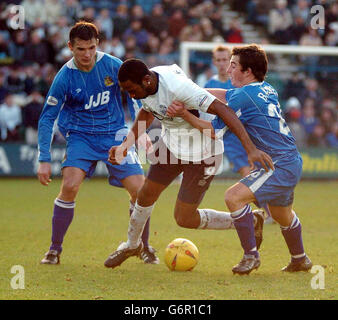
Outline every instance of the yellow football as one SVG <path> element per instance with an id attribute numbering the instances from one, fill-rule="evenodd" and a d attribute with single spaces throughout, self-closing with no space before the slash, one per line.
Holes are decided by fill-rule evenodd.
<path id="1" fill-rule="evenodd" d="M 198 262 L 199 258 L 199 253 L 198 249 L 195 244 L 191 241 L 187 239 L 181 238 L 177 238 L 169 243 L 165 250 L 165 262 L 168 268 L 173 271 L 191 271 L 195 267 Z"/>

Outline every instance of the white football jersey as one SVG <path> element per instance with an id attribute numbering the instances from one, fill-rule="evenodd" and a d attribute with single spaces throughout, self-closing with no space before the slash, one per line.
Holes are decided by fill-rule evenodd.
<path id="1" fill-rule="evenodd" d="M 211 104 L 216 98 L 204 89 L 200 87 L 187 77 L 181 68 L 180 69 L 176 64 L 168 66 L 160 66 L 150 69 L 159 75 L 158 91 L 153 95 L 141 100 L 144 110 L 150 112 L 162 122 L 162 137 L 164 142 L 168 148 L 178 159 L 195 162 L 206 159 L 214 155 L 223 153 L 224 149 L 222 139 L 214 140 L 203 134 L 183 119 L 179 117 L 173 118 L 166 116 L 167 109 L 174 100 L 184 102 L 188 109 L 195 109 L 206 112 Z"/>

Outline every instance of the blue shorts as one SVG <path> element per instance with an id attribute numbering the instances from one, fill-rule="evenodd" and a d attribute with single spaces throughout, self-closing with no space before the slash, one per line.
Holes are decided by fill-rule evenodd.
<path id="1" fill-rule="evenodd" d="M 71 131 L 73 132 L 68 132 L 65 136 L 67 142 L 65 159 L 62 164 L 62 168 L 67 167 L 76 167 L 81 169 L 86 172 L 86 177 L 90 178 L 94 172 L 98 161 L 103 161 L 106 165 L 109 176 L 109 184 L 113 186 L 123 187 L 121 180 L 133 175 L 143 175 L 144 173 L 138 157 L 134 149 L 135 148 L 129 150 L 127 156 L 122 164 L 118 165 L 113 165 L 107 161 L 109 149 L 113 146 L 121 144 L 122 140 L 121 137 L 116 138 L 115 134 L 102 134 L 94 135 Z"/>
<path id="2" fill-rule="evenodd" d="M 229 161 L 233 166 L 233 172 L 237 172 L 243 167 L 249 166 L 247 153 L 246 152 L 240 141 L 235 134 L 231 133 L 224 138 L 224 146 L 225 154 Z"/>
<path id="3" fill-rule="evenodd" d="M 248 187 L 254 194 L 256 198 L 256 203 L 259 208 L 267 204 L 284 207 L 291 205 L 293 203 L 294 189 L 300 179 L 302 171 L 302 159 L 299 153 L 297 153 L 274 161 L 275 169 L 274 171 L 270 169 L 267 173 L 263 167 L 261 167 L 253 171 L 248 175 L 239 181 Z"/>

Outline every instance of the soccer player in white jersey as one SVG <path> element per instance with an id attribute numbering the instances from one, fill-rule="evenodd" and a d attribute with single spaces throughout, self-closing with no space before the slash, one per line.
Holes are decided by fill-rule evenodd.
<path id="1" fill-rule="evenodd" d="M 128 232 L 128 241 L 121 244 L 108 258 L 105 263 L 106 267 L 114 268 L 118 266 L 130 256 L 137 255 L 142 248 L 140 237 L 144 225 L 151 213 L 155 203 L 161 193 L 179 174 L 183 172 L 183 178 L 176 202 L 174 215 L 178 225 L 185 228 L 206 229 L 229 229 L 233 221 L 229 213 L 206 209 L 197 209 L 213 178 L 221 159 L 223 151 L 223 143 L 219 140 L 205 139 L 202 134 L 183 119 L 167 117 L 167 108 L 175 100 L 182 100 L 192 109 L 211 112 L 219 115 L 230 127 L 239 138 L 248 153 L 248 158 L 251 165 L 257 160 L 268 171 L 268 167 L 273 168 L 273 164 L 269 156 L 255 147 L 235 113 L 212 95 L 192 82 L 177 65 L 154 67 L 150 71 L 143 62 L 137 59 L 129 59 L 121 65 L 118 76 L 120 85 L 129 94 L 131 98 L 140 99 L 143 105 L 131 130 L 120 146 L 113 146 L 109 153 L 109 160 L 114 164 L 120 163 L 127 154 L 128 149 L 149 126 L 156 116 L 162 123 L 162 135 L 155 152 L 156 163 L 152 162 L 145 183 L 138 193 L 134 211 L 130 220 Z"/>
<path id="2" fill-rule="evenodd" d="M 255 170 L 228 189 L 225 194 L 225 202 L 231 213 L 244 253 L 243 259 L 232 268 L 233 273 L 242 274 L 248 274 L 260 266 L 260 258 L 256 246 L 254 231 L 251 225 L 253 219 L 250 203 L 254 203 L 261 207 L 268 204 L 273 219 L 280 224 L 281 231 L 291 255 L 291 262 L 281 270 L 289 272 L 306 271 L 311 269 L 312 263 L 305 253 L 303 244 L 300 221 L 292 207 L 294 195 L 294 189 L 300 179 L 302 170 L 302 158 L 296 147 L 295 140 L 281 114 L 277 92 L 271 85 L 264 81 L 267 71 L 267 59 L 265 51 L 256 45 L 245 46 L 233 48 L 231 60 L 228 70 L 231 80 L 236 88 L 227 90 L 219 89 L 208 90 L 236 112 L 256 146 L 270 155 L 275 165 L 275 170 L 265 171 L 258 162 Z M 182 103 L 175 102 L 168 109 L 168 116 L 177 116 L 184 119 L 202 132 L 210 134 L 215 137 L 225 134 L 223 138 L 227 140 L 228 128 L 221 118 L 217 116 L 212 122 L 202 120 L 187 112 Z"/>
<path id="3" fill-rule="evenodd" d="M 59 264 L 64 237 L 73 218 L 75 205 L 75 198 L 84 179 L 93 175 L 98 161 L 105 161 L 109 174 L 109 184 L 113 186 L 124 187 L 130 195 L 130 215 L 133 209 L 137 193 L 144 182 L 143 170 L 133 149 L 128 154 L 126 163 L 119 166 L 114 166 L 107 161 L 107 154 L 111 146 L 121 143 L 123 137 L 128 132 L 125 120 L 125 116 L 120 88 L 118 83 L 117 74 L 122 61 L 117 58 L 97 50 L 98 40 L 98 30 L 94 24 L 86 22 L 78 22 L 70 29 L 68 46 L 74 57 L 62 67 L 56 76 L 49 91 L 39 122 L 38 131 L 39 157 L 38 178 L 41 184 L 47 186 L 51 181 L 51 163 L 50 147 L 54 122 L 58 117 L 58 126 L 67 141 L 66 155 L 62 165 L 62 180 L 60 192 L 54 202 L 54 207 L 52 223 L 52 236 L 50 248 L 40 263 L 45 264 Z M 149 232 L 149 220 L 142 236 L 144 247 L 141 257 L 145 263 L 159 263 L 155 250 L 148 244 Z M 135 118 L 135 103 L 127 96 L 128 107 L 132 118 Z"/>

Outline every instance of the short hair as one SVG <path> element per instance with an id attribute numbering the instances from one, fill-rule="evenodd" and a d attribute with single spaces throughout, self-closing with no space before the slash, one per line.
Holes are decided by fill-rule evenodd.
<path id="1" fill-rule="evenodd" d="M 239 56 L 239 62 L 242 67 L 243 72 L 249 68 L 250 68 L 255 77 L 259 82 L 264 81 L 265 77 L 266 77 L 268 61 L 266 53 L 262 48 L 255 44 L 251 44 L 251 45 L 235 47 L 232 50 L 232 55 Z"/>
<path id="2" fill-rule="evenodd" d="M 132 58 L 125 61 L 124 61 L 119 70 L 118 74 L 118 78 L 119 82 L 124 82 L 129 80 L 134 83 L 138 84 L 142 84 L 142 79 L 143 81 L 144 76 L 152 74 L 148 68 L 145 63 L 138 59 Z"/>
<path id="3" fill-rule="evenodd" d="M 212 53 L 214 57 L 214 53 L 217 52 L 221 52 L 225 51 L 229 53 L 230 56 L 231 52 L 231 49 L 230 51 L 229 47 L 226 46 L 221 44 L 222 45 L 217 45 L 217 46 L 213 48 Z"/>
<path id="4" fill-rule="evenodd" d="M 98 28 L 92 23 L 84 21 L 78 21 L 71 29 L 69 35 L 69 41 L 73 44 L 74 44 L 75 38 L 80 38 L 79 39 L 87 41 L 92 39 L 93 38 L 98 39 L 99 31 L 98 33 Z"/>

